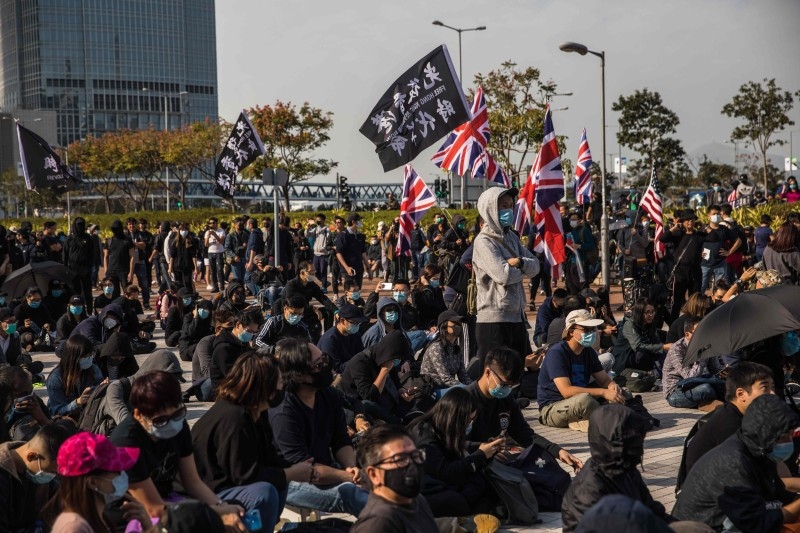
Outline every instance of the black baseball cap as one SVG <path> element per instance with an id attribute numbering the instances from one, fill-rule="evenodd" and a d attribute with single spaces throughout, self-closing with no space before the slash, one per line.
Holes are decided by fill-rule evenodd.
<path id="1" fill-rule="evenodd" d="M 355 305 L 347 303 L 343 305 L 339 308 L 339 317 L 343 318 L 347 320 L 352 323 L 356 323 L 357 324 L 366 322 L 370 319 L 366 317 L 363 314 Z"/>

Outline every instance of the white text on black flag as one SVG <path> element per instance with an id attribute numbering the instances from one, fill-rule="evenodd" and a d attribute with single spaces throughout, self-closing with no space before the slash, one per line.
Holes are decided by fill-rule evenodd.
<path id="1" fill-rule="evenodd" d="M 237 174 L 266 152 L 261 139 L 243 110 L 233 128 L 216 164 L 215 171 L 215 183 L 214 194 L 227 199 L 233 199 L 235 190 Z"/>

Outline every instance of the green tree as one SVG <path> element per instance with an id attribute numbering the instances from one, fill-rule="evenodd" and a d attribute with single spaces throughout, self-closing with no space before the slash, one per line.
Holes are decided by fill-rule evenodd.
<path id="1" fill-rule="evenodd" d="M 612 104 L 612 110 L 620 112 L 619 125 L 617 139 L 620 144 L 633 150 L 642 156 L 641 160 L 630 162 L 628 166 L 629 173 L 638 174 L 647 181 L 655 165 L 660 180 L 665 181 L 669 180 L 678 183 L 686 180 L 690 175 L 690 170 L 685 160 L 686 154 L 679 140 L 668 136 L 677 132 L 676 128 L 680 122 L 677 114 L 665 106 L 659 93 L 650 91 L 646 88 L 628 96 L 620 95 L 619 99 Z"/>
<path id="2" fill-rule="evenodd" d="M 165 167 L 163 155 L 165 133 L 150 128 L 145 130 L 124 130 L 113 133 L 110 141 L 116 145 L 113 149 L 117 151 L 117 156 L 114 160 L 114 173 L 125 178 L 119 182 L 119 187 L 130 199 L 134 203 L 136 211 L 146 210 L 147 200 L 159 182 L 164 187 L 164 181 L 162 172 Z"/>
<path id="3" fill-rule="evenodd" d="M 118 178 L 114 170 L 114 159 L 116 155 L 116 144 L 112 142 L 111 134 L 107 133 L 100 137 L 90 136 L 83 140 L 73 142 L 68 148 L 71 166 L 77 166 L 85 178 L 91 190 L 95 191 L 104 199 L 105 213 L 112 213 L 112 199 L 118 190 Z"/>
<path id="4" fill-rule="evenodd" d="M 333 125 L 333 113 L 316 108 L 305 102 L 299 109 L 290 102 L 277 101 L 274 106 L 258 106 L 248 109 L 247 113 L 263 142 L 266 153 L 242 172 L 244 178 L 252 179 L 262 174 L 264 168 L 281 168 L 286 170 L 289 176 L 288 184 L 282 188 L 286 211 L 290 211 L 289 198 L 289 185 L 307 180 L 316 175 L 327 174 L 339 164 L 334 160 L 314 157 L 314 152 L 325 145 L 330 139 L 329 133 Z"/>
<path id="5" fill-rule="evenodd" d="M 722 184 L 729 184 L 736 176 L 736 169 L 733 165 L 717 163 L 708 159 L 707 155 L 704 154 L 702 159 L 696 169 L 696 179 L 699 184 L 709 187 L 717 180 Z"/>
<path id="6" fill-rule="evenodd" d="M 179 198 L 182 204 L 186 205 L 186 189 L 189 181 L 196 172 L 214 180 L 214 162 L 223 142 L 222 135 L 222 129 L 219 123 L 209 121 L 193 123 L 181 129 L 169 131 L 165 137 L 163 145 L 163 160 L 172 172 L 170 179 L 178 182 L 180 187 Z"/>
<path id="7" fill-rule="evenodd" d="M 723 106 L 721 113 L 727 116 L 744 120 L 744 124 L 734 128 L 731 134 L 731 140 L 738 141 L 747 140 L 760 150 L 765 194 L 768 190 L 768 167 L 767 152 L 770 147 L 785 144 L 785 140 L 772 138 L 774 134 L 785 129 L 785 127 L 794 125 L 793 121 L 789 119 L 788 114 L 793 107 L 794 100 L 791 92 L 783 90 L 776 86 L 775 78 L 769 79 L 764 78 L 763 83 L 749 81 L 741 86 L 738 93 L 734 95 L 731 101 Z"/>

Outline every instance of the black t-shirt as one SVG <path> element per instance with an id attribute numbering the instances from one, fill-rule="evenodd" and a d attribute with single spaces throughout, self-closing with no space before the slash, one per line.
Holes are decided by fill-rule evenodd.
<path id="1" fill-rule="evenodd" d="M 420 496 L 413 499 L 411 505 L 401 505 L 392 503 L 371 492 L 367 504 L 350 530 L 351 533 L 372 532 L 379 531 L 383 533 L 437 533 L 439 530 L 427 501 L 424 497 Z"/>
<path id="2" fill-rule="evenodd" d="M 363 264 L 361 254 L 361 245 L 358 240 L 357 236 L 349 231 L 342 231 L 337 236 L 335 246 L 336 253 L 341 253 L 347 265 L 358 270 Z"/>
<path id="3" fill-rule="evenodd" d="M 109 255 L 108 264 L 109 271 L 121 271 L 128 272 L 130 269 L 130 259 L 129 250 L 134 246 L 131 240 L 126 237 L 120 238 L 116 237 L 112 237 L 107 240 L 107 247 Z"/>
<path id="4" fill-rule="evenodd" d="M 718 267 L 725 263 L 726 257 L 718 253 L 723 249 L 727 250 L 733 245 L 738 237 L 735 232 L 728 228 L 721 226 L 705 234 L 701 256 L 702 260 L 701 264 L 705 267 Z"/>
<path id="5" fill-rule="evenodd" d="M 179 459 L 193 454 L 192 438 L 188 424 L 184 422 L 183 428 L 178 435 L 170 439 L 162 440 L 153 440 L 139 423 L 131 416 L 122 421 L 111 434 L 110 439 L 116 446 L 140 448 L 140 454 L 136 464 L 127 471 L 130 483 L 138 483 L 150 478 L 158 491 L 162 498 L 167 498 L 173 491 L 173 484 L 179 472 Z"/>

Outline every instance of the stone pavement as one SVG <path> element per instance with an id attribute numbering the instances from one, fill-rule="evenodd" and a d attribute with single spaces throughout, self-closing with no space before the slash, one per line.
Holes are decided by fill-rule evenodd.
<path id="1" fill-rule="evenodd" d="M 663 503 L 669 512 L 675 502 L 674 487 L 682 452 L 682 443 L 695 421 L 703 415 L 699 410 L 676 409 L 669 406 L 660 392 L 642 394 L 645 405 L 652 414 L 661 421 L 661 426 L 650 432 L 645 441 L 644 467 L 643 476 L 654 498 Z M 565 429 L 551 428 L 540 425 L 538 421 L 538 409 L 535 401 L 523 411 L 527 419 L 536 432 L 557 443 L 584 461 L 590 457 L 586 433 Z M 500 530 L 519 532 L 535 531 L 540 532 L 561 532 L 561 513 L 541 513 L 542 524 L 531 527 L 517 527 Z M 191 426 L 212 404 L 193 401 L 187 405 L 187 417 Z M 46 375 L 57 365 L 58 359 L 52 354 L 34 354 L 34 359 L 44 362 Z M 611 302 L 614 309 L 622 301 L 619 287 L 612 286 Z M 157 327 L 153 339 L 160 348 L 165 348 L 163 331 Z M 186 380 L 191 380 L 191 362 L 181 362 Z M 375 288 L 374 282 L 370 283 L 366 279 L 362 292 Z M 46 399 L 47 391 L 43 388 L 36 388 L 35 392 Z M 296 520 L 297 516 L 285 510 L 284 517 Z M 140 355 L 136 357 L 140 364 L 148 355 Z M 535 312 L 528 312 L 528 318 L 535 321 Z M 208 296 L 204 283 L 199 292 Z M 537 307 L 544 297 L 537 296 Z M 188 388 L 189 382 L 183 387 Z"/>

